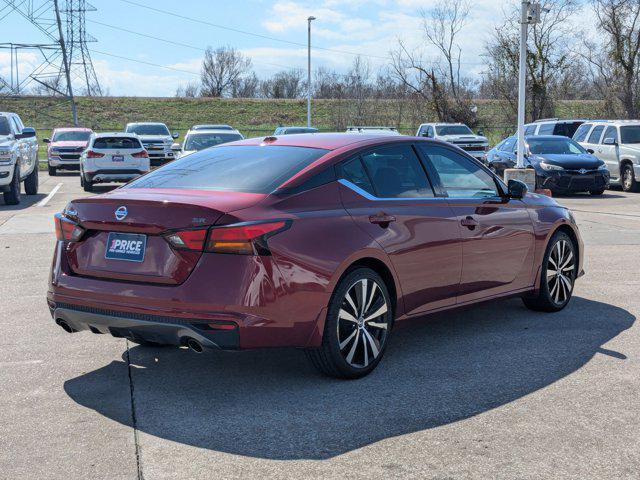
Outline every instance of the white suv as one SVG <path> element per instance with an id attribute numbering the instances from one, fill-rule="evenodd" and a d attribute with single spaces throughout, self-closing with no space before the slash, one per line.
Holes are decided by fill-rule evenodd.
<path id="1" fill-rule="evenodd" d="M 175 159 L 175 153 L 172 149 L 173 141 L 179 137 L 178 133 L 170 133 L 169 129 L 164 123 L 154 122 L 138 122 L 134 123 L 128 123 L 125 128 L 125 133 L 134 134 L 138 136 L 144 147 L 148 152 L 150 160 L 152 166 L 160 166 Z"/>
<path id="2" fill-rule="evenodd" d="M 470 155 L 480 161 L 485 162 L 489 144 L 488 139 L 480 134 L 476 135 L 467 125 L 460 123 L 426 123 L 419 126 L 416 136 L 437 139 L 454 145 L 464 150 Z"/>
<path id="3" fill-rule="evenodd" d="M 573 139 L 585 148 L 589 153 L 593 154 L 604 162 L 610 173 L 610 185 L 620 185 L 625 192 L 640 192 L 640 121 L 635 120 L 605 120 L 603 121 L 590 121 L 583 124 L 576 130 Z"/>
<path id="4" fill-rule="evenodd" d="M 26 195 L 34 195 L 38 193 L 38 144 L 35 129 L 24 126 L 19 116 L 14 113 L 0 112 L 0 192 L 3 192 L 5 204 L 10 205 L 20 204 L 21 194 L 21 182 L 24 182 Z"/>
<path id="5" fill-rule="evenodd" d="M 85 191 L 92 192 L 94 183 L 121 182 L 127 182 L 150 171 L 149 155 L 143 146 L 137 135 L 119 132 L 113 133 L 98 133 L 92 135 L 85 150 L 80 159 L 80 181 Z"/>

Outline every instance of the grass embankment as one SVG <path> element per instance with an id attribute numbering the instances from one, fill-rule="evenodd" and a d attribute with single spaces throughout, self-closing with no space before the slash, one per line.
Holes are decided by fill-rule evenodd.
<path id="1" fill-rule="evenodd" d="M 176 131 L 182 136 L 194 123 L 227 123 L 237 128 L 247 137 L 268 135 L 279 125 L 306 125 L 306 100 L 247 99 L 117 97 L 77 97 L 79 124 L 101 131 L 120 131 L 128 121 L 160 121 L 166 123 L 172 131 Z M 313 104 L 313 125 L 324 131 L 332 131 L 347 124 L 389 125 L 398 127 L 403 134 L 414 134 L 420 123 L 434 121 L 435 117 L 429 109 L 417 108 L 409 102 L 401 102 L 393 100 L 375 100 L 358 104 L 350 100 L 315 100 Z M 22 97 L 18 98 L 2 98 L 0 105 L 0 111 L 13 111 L 20 115 L 24 123 L 37 129 L 40 140 L 49 136 L 52 128 L 71 125 L 70 105 L 64 98 L 48 97 Z M 515 127 L 505 120 L 506 105 L 502 102 L 490 100 L 479 100 L 478 105 L 479 126 L 494 144 L 513 131 Z M 560 101 L 556 107 L 557 116 L 565 118 L 597 118 L 601 103 L 593 101 Z M 41 142 L 40 159 L 45 158 L 45 144 Z"/>

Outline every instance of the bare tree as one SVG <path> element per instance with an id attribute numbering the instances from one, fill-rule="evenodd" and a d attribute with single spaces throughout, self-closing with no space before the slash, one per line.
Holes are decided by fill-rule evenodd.
<path id="1" fill-rule="evenodd" d="M 202 65 L 201 74 L 201 93 L 203 96 L 216 97 L 221 97 L 229 94 L 232 86 L 237 80 L 251 68 L 251 60 L 234 48 L 229 46 L 225 46 L 213 50 L 210 46 L 206 49 Z"/>
<path id="2" fill-rule="evenodd" d="M 175 97 L 179 97 L 194 98 L 198 96 L 200 88 L 199 84 L 196 82 L 189 82 L 185 85 L 180 85 L 176 90 Z"/>
<path id="3" fill-rule="evenodd" d="M 579 61 L 578 56 L 572 52 L 571 43 L 575 39 L 569 19 L 577 10 L 579 5 L 577 0 L 543 0 L 542 7 L 549 10 L 542 14 L 540 23 L 529 26 L 528 49 L 526 62 L 527 68 L 527 93 L 529 117 L 533 120 L 554 114 L 554 89 L 566 75 Z M 495 29 L 493 38 L 485 45 L 485 57 L 487 61 L 487 69 L 484 75 L 483 90 L 491 93 L 493 97 L 505 99 L 509 107 L 511 117 L 515 118 L 517 110 L 517 84 L 519 57 L 520 3 L 515 1 L 508 11 L 505 19 Z"/>
<path id="4" fill-rule="evenodd" d="M 596 83 L 604 99 L 608 113 L 624 116 L 628 118 L 637 118 L 640 114 L 640 0 L 592 0 L 597 20 L 597 27 L 602 44 L 589 39 L 585 40 L 586 48 L 586 57 L 592 69 Z"/>
<path id="5" fill-rule="evenodd" d="M 304 85 L 303 76 L 303 71 L 299 69 L 291 69 L 293 70 L 279 72 L 269 79 L 262 81 L 260 88 L 262 96 L 266 98 L 287 98 L 291 99 L 300 97 L 302 93 Z"/>
<path id="6" fill-rule="evenodd" d="M 251 74 L 240 77 L 232 84 L 231 91 L 232 98 L 254 98 L 258 97 L 260 81 L 254 71 Z"/>
<path id="7" fill-rule="evenodd" d="M 469 4 L 467 0 L 438 0 L 432 8 L 421 12 L 423 21 L 423 28 L 427 46 L 435 47 L 441 57 L 434 61 L 425 61 L 420 51 L 409 51 L 404 42 L 399 41 L 398 49 L 392 53 L 392 67 L 396 78 L 411 91 L 430 105 L 440 121 L 461 121 L 473 124 L 475 120 L 471 111 L 472 99 L 472 91 L 469 81 L 461 78 L 461 50 L 457 39 L 465 25 L 469 14 Z"/>

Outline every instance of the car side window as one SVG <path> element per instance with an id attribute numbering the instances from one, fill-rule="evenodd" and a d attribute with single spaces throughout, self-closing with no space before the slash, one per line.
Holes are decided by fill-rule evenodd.
<path id="1" fill-rule="evenodd" d="M 553 135 L 554 133 L 555 124 L 553 123 L 544 123 L 542 124 L 541 124 L 539 129 L 538 131 L 538 135 Z"/>
<path id="2" fill-rule="evenodd" d="M 20 134 L 22 131 L 22 129 L 17 121 L 15 117 L 11 117 L 11 121 L 13 126 L 13 128 L 16 134 Z"/>
<path id="3" fill-rule="evenodd" d="M 512 152 L 514 146 L 516 142 L 516 137 L 510 137 L 504 141 L 499 150 L 507 152 Z"/>
<path id="4" fill-rule="evenodd" d="M 533 135 L 535 134 L 536 126 L 537 125 L 530 125 L 526 127 L 524 132 L 525 134 L 525 136 Z"/>
<path id="5" fill-rule="evenodd" d="M 358 187 L 372 195 L 375 194 L 372 184 L 359 156 L 352 159 L 345 162 L 341 165 L 341 177 L 357 186 Z"/>
<path id="6" fill-rule="evenodd" d="M 577 142 L 584 142 L 592 126 L 591 124 L 584 124 L 579 126 L 575 133 L 573 137 L 573 140 Z"/>
<path id="7" fill-rule="evenodd" d="M 589 136 L 587 143 L 594 144 L 595 144 L 599 143 L 600 137 L 605 127 L 603 125 L 599 125 L 594 128 Z"/>
<path id="8" fill-rule="evenodd" d="M 492 176 L 473 161 L 454 151 L 444 147 L 429 145 L 420 145 L 419 147 L 439 177 L 440 183 L 450 198 L 482 198 L 498 196 L 499 194 L 497 186 Z"/>
<path id="9" fill-rule="evenodd" d="M 618 142 L 618 137 L 617 128 L 614 126 L 608 126 L 605 131 L 604 135 L 602 136 L 601 143 L 603 143 L 605 139 L 606 139 L 610 138 L 615 140 L 614 141 Z"/>
<path id="10" fill-rule="evenodd" d="M 432 138 L 434 137 L 434 128 L 431 126 L 430 125 L 427 129 L 427 137 Z"/>
<path id="11" fill-rule="evenodd" d="M 362 155 L 363 162 L 372 180 L 377 197 L 384 198 L 418 198 L 433 197 L 434 193 L 428 180 L 425 172 L 418 158 L 410 145 L 394 145 L 383 147 L 379 147 Z"/>

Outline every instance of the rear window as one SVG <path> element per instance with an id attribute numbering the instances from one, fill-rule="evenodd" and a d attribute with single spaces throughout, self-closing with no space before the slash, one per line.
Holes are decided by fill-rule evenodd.
<path id="1" fill-rule="evenodd" d="M 172 162 L 129 184 L 126 188 L 161 188 L 230 191 L 253 193 L 270 193 L 287 180 L 328 152 L 328 150 L 303 147 L 281 146 L 221 146 L 188 155 Z"/>
<path id="2" fill-rule="evenodd" d="M 621 140 L 621 144 L 636 144 L 640 143 L 640 126 L 620 126 Z"/>
<path id="3" fill-rule="evenodd" d="M 560 122 L 555 125 L 555 128 L 553 134 L 558 135 L 565 136 L 571 138 L 583 122 Z"/>
<path id="4" fill-rule="evenodd" d="M 188 135 L 184 143 L 184 151 L 198 151 L 224 143 L 240 140 L 242 139 L 242 135 L 231 133 L 208 134 L 202 133 Z"/>
<path id="5" fill-rule="evenodd" d="M 551 123 L 544 123 L 542 124 L 541 124 L 539 129 L 538 131 L 538 135 L 553 135 L 554 133 L 555 124 Z"/>
<path id="6" fill-rule="evenodd" d="M 125 137 L 103 137 L 95 139 L 92 148 L 97 149 L 141 149 L 142 146 L 137 138 Z"/>

